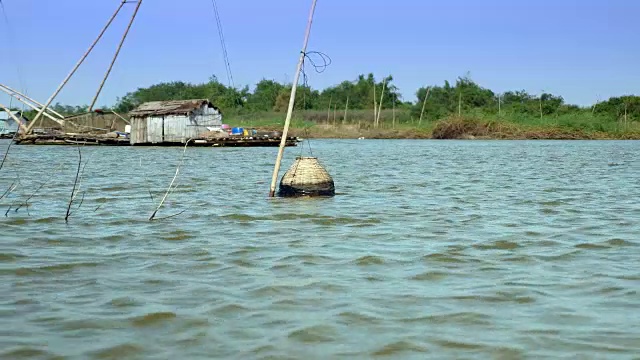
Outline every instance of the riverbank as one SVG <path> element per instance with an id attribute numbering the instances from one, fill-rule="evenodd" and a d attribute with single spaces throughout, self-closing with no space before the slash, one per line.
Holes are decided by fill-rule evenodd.
<path id="1" fill-rule="evenodd" d="M 364 126 L 357 124 L 320 124 L 312 122 L 292 122 L 289 135 L 306 138 L 356 139 L 360 138 L 375 139 L 474 139 L 517 140 L 628 140 L 640 140 L 640 129 L 635 123 L 616 126 L 601 127 L 607 130 L 597 130 L 551 123 L 542 125 L 536 124 L 518 123 L 501 120 L 482 119 L 469 117 L 451 117 L 446 119 L 419 125 L 415 124 L 402 124 L 392 127 L 388 125 L 376 129 L 369 124 Z M 259 130 L 277 131 L 282 129 L 282 125 L 278 124 L 256 126 Z"/>

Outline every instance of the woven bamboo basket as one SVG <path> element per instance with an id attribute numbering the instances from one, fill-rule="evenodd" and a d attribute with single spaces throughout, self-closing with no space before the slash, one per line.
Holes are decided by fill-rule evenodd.
<path id="1" fill-rule="evenodd" d="M 299 156 L 283 176 L 281 180 L 278 195 L 282 197 L 313 196 L 335 196 L 335 191 L 334 182 L 332 178 L 322 165 L 318 161 L 316 157 L 303 157 Z"/>

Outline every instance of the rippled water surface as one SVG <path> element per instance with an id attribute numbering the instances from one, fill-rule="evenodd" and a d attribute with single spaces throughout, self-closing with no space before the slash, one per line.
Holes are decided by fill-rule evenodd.
<path id="1" fill-rule="evenodd" d="M 0 202 L 0 359 L 106 359 L 315 358 L 560 358 L 629 359 L 640 354 L 640 205 L 639 142 L 347 140 L 313 140 L 312 149 L 334 177 L 338 194 L 331 199 L 267 199 L 276 148 L 188 148 L 176 188 L 157 215 L 161 220 L 147 221 L 154 207 L 149 191 L 157 203 L 174 175 L 182 148 L 84 147 L 81 154 L 87 163 L 68 225 L 63 221 L 79 157 L 75 147 L 13 146 L 0 176 L 0 195 L 14 182 L 19 186 Z M 286 149 L 281 176 L 299 153 L 308 146 Z"/>

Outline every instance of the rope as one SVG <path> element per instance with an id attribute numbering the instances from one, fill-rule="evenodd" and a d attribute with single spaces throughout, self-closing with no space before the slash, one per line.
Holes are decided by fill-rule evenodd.
<path id="1" fill-rule="evenodd" d="M 227 51 L 225 38 L 219 13 L 216 0 L 211 0 L 212 5 L 217 26 L 223 54 L 225 64 L 227 79 L 231 88 L 235 88 L 235 86 L 231 70 L 231 67 Z"/>
<path id="2" fill-rule="evenodd" d="M 302 63 L 301 72 L 303 79 L 302 91 L 303 95 L 303 110 L 307 109 L 306 108 L 306 93 L 305 89 L 310 89 L 308 82 L 308 76 L 305 67 L 306 59 L 315 71 L 315 72 L 319 74 L 324 72 L 332 62 L 331 58 L 327 54 L 317 51 L 309 51 L 304 54 Z M 308 137 L 308 128 L 305 128 L 305 138 L 303 142 L 306 141 L 308 145 L 311 156 L 314 156 L 311 148 L 311 143 Z M 310 55 L 315 55 L 319 56 L 321 63 L 317 63 Z M 301 148 L 300 154 L 301 156 L 304 149 L 304 142 Z M 297 84 L 293 84 L 292 86 L 297 86 Z"/>
<path id="3" fill-rule="evenodd" d="M 305 60 L 309 59 L 308 60 L 311 65 L 318 74 L 323 73 L 332 62 L 331 58 L 326 54 L 321 52 L 315 51 L 309 51 L 304 54 L 301 71 L 303 79 L 303 109 L 306 109 L 306 93 L 305 88 L 309 88 L 308 83 L 308 78 L 307 74 L 305 70 Z M 323 63 L 321 66 L 316 63 L 310 55 L 318 55 Z"/>
<path id="4" fill-rule="evenodd" d="M 306 93 L 305 89 L 310 89 L 308 82 L 308 76 L 305 69 L 305 60 L 308 60 L 311 66 L 312 66 L 316 73 L 320 74 L 324 72 L 331 65 L 332 61 L 330 57 L 326 54 L 322 52 L 316 51 L 309 51 L 304 54 L 301 71 L 303 79 L 303 110 L 306 109 Z M 304 141 L 306 141 L 308 145 L 311 156 L 314 156 L 311 148 L 311 142 L 308 137 L 308 128 L 305 128 L 305 137 Z M 317 55 L 322 62 L 320 65 L 309 55 Z M 301 155 L 304 148 L 304 143 L 301 149 Z"/>

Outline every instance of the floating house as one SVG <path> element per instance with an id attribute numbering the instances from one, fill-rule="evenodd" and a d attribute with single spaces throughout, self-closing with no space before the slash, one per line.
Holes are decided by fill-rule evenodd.
<path id="1" fill-rule="evenodd" d="M 4 111 L 0 111 L 0 138 L 11 137 L 19 131 L 19 127 L 12 116 L 8 113 Z M 12 111 L 13 115 L 20 120 L 23 125 L 27 126 L 28 119 L 23 115 L 21 111 Z"/>
<path id="2" fill-rule="evenodd" d="M 129 113 L 131 125 L 130 138 L 131 145 L 146 144 L 184 144 L 190 139 L 199 138 L 203 133 L 220 130 L 222 126 L 222 112 L 208 100 L 204 99 L 157 101 L 144 103 Z"/>

